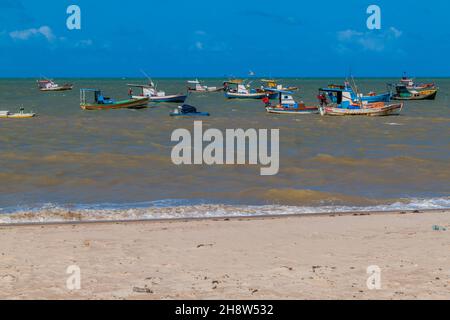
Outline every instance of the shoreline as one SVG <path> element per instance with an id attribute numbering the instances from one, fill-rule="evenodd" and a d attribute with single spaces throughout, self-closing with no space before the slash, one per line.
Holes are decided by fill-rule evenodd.
<path id="1" fill-rule="evenodd" d="M 450 211 L 450 207 L 449 209 L 437 209 L 415 210 L 402 210 L 380 211 L 357 211 L 321 213 L 311 213 L 291 214 L 281 215 L 283 214 L 265 215 L 244 216 L 202 217 L 172 218 L 138 219 L 99 220 L 73 221 L 37 222 L 11 223 L 0 223 L 0 228 L 13 227 L 44 226 L 84 225 L 97 224 L 115 224 L 152 223 L 188 222 L 227 221 L 240 221 L 263 220 L 273 220 L 286 218 L 329 217 L 363 216 L 400 215 L 406 215 L 428 213 L 445 213 Z"/>
<path id="2" fill-rule="evenodd" d="M 111 224 L 156 223 L 184 222 L 219 221 L 240 221 L 263 220 L 273 220 L 286 218 L 329 217 L 366 216 L 379 215 L 377 216 L 388 215 L 405 215 L 427 213 L 445 213 L 450 211 L 450 208 L 446 209 L 404 210 L 374 211 L 358 211 L 336 212 L 304 213 L 295 213 L 283 215 L 284 214 L 241 216 L 228 216 L 206 217 L 167 218 L 131 219 L 105 220 L 89 220 L 79 221 L 75 220 L 71 221 L 27 222 L 19 223 L 0 223 L 0 228 L 13 227 L 46 226 L 82 225 L 87 224 Z"/>
<path id="3" fill-rule="evenodd" d="M 129 300 L 182 299 L 252 299 L 259 300 L 282 299 L 396 299 L 450 299 L 450 257 L 447 253 L 450 245 L 450 209 L 413 212 L 365 212 L 267 217 L 244 217 L 145 221 L 45 224 L 0 226 L 0 299 L 125 299 Z M 376 265 L 382 270 L 382 290 L 369 290 L 367 286 L 367 268 Z M 69 290 L 66 284 L 68 279 L 67 268 L 74 265 L 79 266 L 81 273 L 81 290 Z M 434 230 L 435 224 L 448 230 Z"/>

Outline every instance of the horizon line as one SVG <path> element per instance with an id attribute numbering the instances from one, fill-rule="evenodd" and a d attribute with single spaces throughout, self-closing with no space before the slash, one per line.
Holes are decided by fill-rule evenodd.
<path id="1" fill-rule="evenodd" d="M 269 76 L 250 76 L 245 76 L 194 76 L 191 77 L 187 76 L 156 76 L 151 79 L 237 79 L 235 78 L 244 79 L 274 79 L 278 78 L 285 79 L 324 79 L 349 78 L 344 76 Z M 120 80 L 131 79 L 147 79 L 143 76 L 56 76 L 54 77 L 49 77 L 52 79 L 116 79 Z M 39 76 L 20 76 L 4 77 L 0 76 L 0 80 L 21 79 L 41 79 L 45 77 Z M 402 78 L 402 76 L 358 76 L 352 78 L 359 79 L 377 79 Z M 424 76 L 413 76 L 408 78 L 422 78 L 445 79 L 449 79 L 450 75 L 446 76 Z"/>

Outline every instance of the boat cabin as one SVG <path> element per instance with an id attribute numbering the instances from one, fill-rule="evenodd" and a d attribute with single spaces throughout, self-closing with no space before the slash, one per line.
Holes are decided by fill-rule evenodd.
<path id="1" fill-rule="evenodd" d="M 236 80 L 231 80 L 224 82 L 224 85 L 225 91 L 242 94 L 247 94 L 250 92 L 249 91 L 244 83 L 244 81 L 239 79 L 234 79 Z"/>
<path id="2" fill-rule="evenodd" d="M 263 88 L 264 87 L 267 89 L 272 89 L 283 90 L 283 86 L 278 84 L 275 80 L 271 80 L 263 79 L 260 81 L 264 84 Z"/>
<path id="3" fill-rule="evenodd" d="M 297 109 L 300 107 L 298 103 L 294 100 L 292 91 L 281 90 L 277 89 L 267 89 L 267 91 L 273 94 L 278 94 L 278 99 L 279 101 L 278 106 L 283 108 L 290 109 Z"/>
<path id="4" fill-rule="evenodd" d="M 192 80 L 188 81 L 187 82 L 189 86 L 187 87 L 191 90 L 200 91 L 206 91 L 207 89 L 207 87 L 201 85 L 200 81 L 197 78 L 196 80 Z M 193 88 L 189 85 L 194 85 L 194 88 Z"/>
<path id="5" fill-rule="evenodd" d="M 128 87 L 132 88 L 136 88 L 140 90 L 142 94 L 138 95 L 134 95 L 132 96 L 147 97 L 162 97 L 166 96 L 166 93 L 163 91 L 158 91 L 153 83 L 152 83 L 148 85 L 142 85 L 128 84 Z"/>
<path id="6" fill-rule="evenodd" d="M 59 86 L 51 80 L 39 80 L 37 81 L 39 89 L 47 89 L 58 88 Z"/>
<path id="7" fill-rule="evenodd" d="M 91 104 L 88 101 L 87 97 L 87 93 L 93 93 L 94 97 L 94 103 L 97 104 L 106 104 L 104 105 L 110 104 L 114 104 L 115 100 L 108 97 L 106 97 L 102 94 L 101 90 L 95 89 L 81 89 L 80 92 L 80 100 L 82 105 Z"/>
<path id="8" fill-rule="evenodd" d="M 344 89 L 338 88 L 332 88 L 323 88 L 319 89 L 319 95 L 325 94 L 333 103 L 337 104 L 339 108 L 352 109 L 357 109 L 361 108 L 362 101 L 356 98 L 355 100 L 353 90 Z"/>

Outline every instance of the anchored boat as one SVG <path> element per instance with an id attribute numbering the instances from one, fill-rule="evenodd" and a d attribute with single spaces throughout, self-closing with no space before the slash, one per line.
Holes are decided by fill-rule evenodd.
<path id="1" fill-rule="evenodd" d="M 197 79 L 195 80 L 193 80 L 187 81 L 188 85 L 187 90 L 188 88 L 188 92 L 199 93 L 203 93 L 220 92 L 224 90 L 224 87 L 211 87 L 200 84 L 202 83 Z"/>
<path id="2" fill-rule="evenodd" d="M 439 89 L 434 83 L 416 84 L 414 80 L 408 77 L 404 73 L 404 75 L 398 84 L 387 84 L 393 94 L 392 95 L 392 100 L 435 100 Z"/>
<path id="3" fill-rule="evenodd" d="M 405 72 L 401 80 L 400 81 L 400 85 L 404 85 L 406 86 L 408 90 L 413 90 L 417 91 L 428 90 L 437 89 L 435 83 L 416 84 L 414 80 L 414 79 L 407 77 L 406 73 Z"/>
<path id="4" fill-rule="evenodd" d="M 168 95 L 163 91 L 158 91 L 156 85 L 151 81 L 149 85 L 145 85 L 127 84 L 130 88 L 130 96 L 135 99 L 145 98 L 149 98 L 150 103 L 151 102 L 159 103 L 163 102 L 178 103 L 183 103 L 187 99 L 187 95 L 183 94 Z M 132 88 L 137 88 L 141 91 L 139 95 L 133 95 Z"/>
<path id="5" fill-rule="evenodd" d="M 268 90 L 274 89 L 286 91 L 297 91 L 300 89 L 297 87 L 288 87 L 286 88 L 284 87 L 275 80 L 271 80 L 263 79 L 260 81 L 263 83 L 263 87 Z"/>
<path id="6" fill-rule="evenodd" d="M 408 89 L 407 85 L 402 84 L 398 84 L 396 85 L 391 85 L 391 89 L 392 87 L 395 92 L 392 96 L 393 101 L 394 100 L 435 100 L 436 96 L 437 96 L 438 90 L 437 88 L 428 89 L 419 91 L 414 89 Z"/>
<path id="7" fill-rule="evenodd" d="M 266 105 L 266 112 L 273 114 L 318 114 L 320 109 L 316 106 L 305 106 L 304 102 L 297 103 L 292 96 L 293 92 L 292 91 L 288 91 L 273 89 L 271 91 L 279 93 L 279 101 L 277 105 L 273 107 L 270 103 L 270 98 L 263 99 L 263 101 Z"/>
<path id="8" fill-rule="evenodd" d="M 328 115 L 337 116 L 383 116 L 396 115 L 400 114 L 403 108 L 403 103 L 393 104 L 387 104 L 384 102 L 380 102 L 370 103 L 366 101 L 357 100 L 353 100 L 347 96 L 341 91 L 337 91 L 331 88 L 326 88 L 324 89 L 320 89 L 319 99 L 321 100 L 321 105 L 319 109 L 322 116 Z M 334 97 L 335 103 L 329 104 L 326 98 L 331 93 Z"/>
<path id="9" fill-rule="evenodd" d="M 80 89 L 80 107 L 84 110 L 97 110 L 120 109 L 124 108 L 135 109 L 139 109 L 146 108 L 150 98 L 145 97 L 139 98 L 134 98 L 126 100 L 117 101 L 108 97 L 106 97 L 102 94 L 101 90 L 95 89 Z M 87 97 L 87 93 L 92 93 L 94 96 L 94 102 L 88 102 Z"/>
<path id="10" fill-rule="evenodd" d="M 0 111 L 0 118 L 8 118 L 17 119 L 32 118 L 36 116 L 36 114 L 31 112 L 32 113 L 25 113 L 24 108 L 20 108 L 18 113 L 12 113 L 8 111 Z"/>
<path id="11" fill-rule="evenodd" d="M 246 85 L 243 80 L 235 79 L 236 80 L 231 80 L 224 82 L 225 97 L 229 99 L 262 99 L 267 96 L 271 99 L 275 99 L 278 98 L 278 93 L 271 92 L 264 89 L 249 89 L 250 85 Z"/>
<path id="12" fill-rule="evenodd" d="M 370 103 L 381 102 L 390 102 L 391 98 L 391 94 L 390 92 L 382 94 L 377 94 L 374 92 L 370 92 L 369 94 L 365 95 L 361 93 L 356 93 L 358 90 L 355 84 L 355 91 L 347 80 L 344 85 L 329 85 L 326 89 L 330 90 L 328 95 L 332 102 L 336 103 L 336 99 L 334 95 L 329 93 L 336 92 L 342 92 L 342 95 L 352 100 L 357 100 Z"/>
<path id="13" fill-rule="evenodd" d="M 61 86 L 49 79 L 44 79 L 46 80 L 38 80 L 37 82 L 39 90 L 43 92 L 65 91 L 72 90 L 74 85 L 70 84 L 65 84 Z"/>

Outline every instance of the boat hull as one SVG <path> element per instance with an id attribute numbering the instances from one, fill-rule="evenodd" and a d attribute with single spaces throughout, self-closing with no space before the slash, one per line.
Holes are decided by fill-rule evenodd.
<path id="1" fill-rule="evenodd" d="M 389 93 L 384 94 L 371 96 L 365 96 L 361 97 L 361 101 L 368 102 L 368 103 L 385 102 L 390 102 L 391 98 L 391 94 Z"/>
<path id="2" fill-rule="evenodd" d="M 162 103 L 160 102 L 177 103 L 184 103 L 187 98 L 187 95 L 171 95 L 169 96 L 155 97 L 151 97 L 149 98 L 151 102 Z"/>
<path id="3" fill-rule="evenodd" d="M 149 102 L 160 103 L 184 103 L 187 98 L 187 95 L 172 95 L 168 96 L 164 96 L 158 97 L 155 96 L 151 97 L 147 97 L 149 98 Z M 140 99 L 145 97 L 142 96 L 134 96 L 131 98 L 136 99 Z"/>
<path id="4" fill-rule="evenodd" d="M 174 112 L 170 114 L 170 116 L 175 117 L 189 117 L 206 116 L 210 116 L 210 114 L 206 112 L 202 112 L 188 113 L 176 113 Z"/>
<path id="5" fill-rule="evenodd" d="M 266 97 L 267 96 L 271 99 L 277 99 L 278 97 L 278 93 L 274 94 L 268 94 L 263 92 L 261 93 L 251 93 L 245 94 L 241 93 L 225 92 L 225 97 L 229 99 L 256 99 L 260 100 Z"/>
<path id="6" fill-rule="evenodd" d="M 359 109 L 349 109 L 333 107 L 320 107 L 320 112 L 322 115 L 339 116 L 380 116 L 399 115 L 403 108 L 403 103 L 398 104 L 394 104 L 388 105 L 381 107 L 374 107 L 370 108 L 370 107 Z"/>
<path id="7" fill-rule="evenodd" d="M 407 96 L 395 95 L 392 97 L 392 100 L 408 101 L 421 100 L 435 100 L 438 92 L 437 90 L 431 90 L 427 91 L 423 91 L 419 92 L 419 95 L 415 95 L 411 94 L 411 96 Z"/>
<path id="8" fill-rule="evenodd" d="M 139 109 L 146 108 L 149 101 L 149 99 L 147 98 L 138 98 L 140 99 L 135 99 L 120 101 L 116 102 L 112 104 L 81 104 L 80 108 L 81 107 L 84 110 L 99 110 L 122 109 Z"/>
<path id="9" fill-rule="evenodd" d="M 267 107 L 266 110 L 268 113 L 275 114 L 294 114 L 298 115 L 313 114 L 319 114 L 319 108 L 317 107 L 313 107 L 299 108 L 295 109 L 293 108 L 273 107 Z"/>
<path id="10" fill-rule="evenodd" d="M 25 119 L 32 118 L 36 116 L 37 115 L 33 113 L 25 114 L 26 113 L 20 114 L 20 113 L 18 114 L 12 114 L 4 115 L 0 115 L 0 119 Z"/>
<path id="11" fill-rule="evenodd" d="M 204 90 L 200 90 L 189 88 L 188 87 L 188 91 L 192 93 L 209 93 L 220 92 L 224 91 L 224 88 L 217 88 Z"/>
<path id="12" fill-rule="evenodd" d="M 44 88 L 38 89 L 42 92 L 55 92 L 64 91 L 68 91 L 73 89 L 73 86 L 71 85 L 69 86 L 64 86 L 53 88 Z"/>

